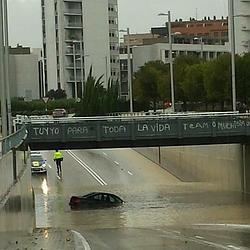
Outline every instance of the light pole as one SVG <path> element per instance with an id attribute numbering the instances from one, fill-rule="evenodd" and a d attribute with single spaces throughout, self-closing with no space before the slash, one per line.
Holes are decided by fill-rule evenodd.
<path id="1" fill-rule="evenodd" d="M 11 104 L 10 91 L 9 68 L 9 44 L 8 25 L 8 9 L 7 0 L 4 0 L 4 6 L 3 4 L 4 12 L 4 17 L 5 35 L 5 82 L 6 94 L 7 104 L 8 130 L 8 134 L 11 134 L 12 132 L 12 123 Z"/>
<path id="2" fill-rule="evenodd" d="M 133 112 L 133 95 L 132 82 L 132 78 L 131 61 L 130 44 L 130 31 L 128 27 L 127 30 L 120 30 L 120 32 L 126 32 L 127 34 L 128 39 L 127 40 L 127 56 L 128 72 L 128 83 L 129 95 L 130 105 L 130 109 L 131 115 Z"/>
<path id="3" fill-rule="evenodd" d="M 157 15 L 162 16 L 168 16 L 168 33 L 169 51 L 169 56 L 170 70 L 170 74 L 171 92 L 171 96 L 172 108 L 174 112 L 175 110 L 175 102 L 174 87 L 174 83 L 173 66 L 172 48 L 172 41 L 171 24 L 171 15 L 169 10 L 168 13 L 161 13 Z"/>
<path id="4" fill-rule="evenodd" d="M 236 88 L 235 69 L 235 35 L 234 16 L 234 2 L 233 0 L 229 0 L 229 26 L 230 36 L 231 54 L 231 66 L 232 76 L 231 74 L 232 80 L 232 105 L 233 111 L 236 111 Z"/>
<path id="5" fill-rule="evenodd" d="M 73 41 L 73 46 L 72 44 L 73 52 L 73 60 L 74 76 L 74 82 L 75 96 L 76 101 L 78 97 L 77 84 L 77 78 L 76 63 L 76 41 Z"/>
<path id="6" fill-rule="evenodd" d="M 83 98 L 84 88 L 84 77 L 83 66 L 84 68 L 83 61 L 83 45 L 81 40 L 80 42 L 80 55 L 81 71 L 81 81 L 82 91 L 81 96 L 82 94 L 81 98 Z"/>
<path id="7" fill-rule="evenodd" d="M 194 40 L 198 40 L 200 44 L 201 48 L 201 53 L 200 56 L 202 60 L 203 58 L 203 44 L 204 46 L 203 38 L 201 37 L 195 37 Z"/>
<path id="8" fill-rule="evenodd" d="M 1 100 L 1 109 L 2 129 L 2 133 L 3 137 L 6 137 L 8 133 L 7 130 L 7 118 L 6 99 L 5 80 L 5 71 L 4 66 L 5 62 L 4 51 L 4 30 L 5 26 L 4 28 L 3 8 L 3 2 L 4 1 L 0 0 L 0 80 Z"/>

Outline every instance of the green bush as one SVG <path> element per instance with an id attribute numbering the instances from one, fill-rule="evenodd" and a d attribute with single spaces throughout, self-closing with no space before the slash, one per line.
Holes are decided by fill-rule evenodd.
<path id="1" fill-rule="evenodd" d="M 13 98 L 11 103 L 12 109 L 12 114 L 15 115 L 17 114 L 22 115 L 39 115 L 52 114 L 52 111 L 57 108 L 65 108 L 68 112 L 69 113 L 75 113 L 78 105 L 75 101 L 74 99 L 67 99 L 49 100 L 47 104 L 45 104 L 43 100 L 33 100 L 29 102 L 24 101 L 23 99 L 17 98 Z M 46 113 L 46 109 L 47 107 L 47 111 Z"/>

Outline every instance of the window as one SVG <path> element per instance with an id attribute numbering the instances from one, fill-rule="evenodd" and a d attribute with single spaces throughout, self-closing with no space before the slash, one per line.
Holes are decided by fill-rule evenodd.
<path id="1" fill-rule="evenodd" d="M 113 203 L 116 201 L 113 196 L 110 196 L 110 202 Z"/>
<path id="2" fill-rule="evenodd" d="M 102 199 L 102 195 L 100 194 L 93 196 L 93 199 L 99 201 L 103 200 Z"/>

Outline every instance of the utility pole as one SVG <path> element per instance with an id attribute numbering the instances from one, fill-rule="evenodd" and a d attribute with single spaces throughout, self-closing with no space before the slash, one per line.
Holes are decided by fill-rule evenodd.
<path id="1" fill-rule="evenodd" d="M 230 37 L 231 56 L 231 67 L 232 75 L 231 73 L 232 85 L 232 105 L 233 111 L 236 111 L 236 88 L 235 69 L 235 35 L 234 16 L 234 0 L 229 0 L 229 19 Z"/>
<path id="2" fill-rule="evenodd" d="M 77 78 L 76 63 L 76 41 L 73 41 L 73 45 L 72 43 L 73 49 L 73 59 L 74 75 L 74 84 L 75 98 L 77 101 L 78 96 L 77 89 L 78 91 L 77 84 Z"/>
<path id="3" fill-rule="evenodd" d="M 169 10 L 167 13 L 159 13 L 158 16 L 168 16 L 168 35 L 169 51 L 169 55 L 170 73 L 170 83 L 171 93 L 171 97 L 172 109 L 174 113 L 175 111 L 175 101 L 174 84 L 174 77 L 173 66 L 172 43 L 172 34 L 173 36 L 171 29 L 171 14 Z"/>
<path id="4" fill-rule="evenodd" d="M 128 39 L 127 44 L 127 49 L 128 63 L 127 61 L 128 65 L 128 81 L 129 91 L 130 107 L 130 113 L 133 114 L 133 95 L 132 82 L 132 78 L 131 61 L 130 44 L 130 31 L 128 27 L 127 29 L 127 35 Z"/>
<path id="5" fill-rule="evenodd" d="M 3 0 L 4 2 L 4 17 L 5 35 L 5 65 L 4 63 L 5 69 L 5 82 L 6 94 L 7 104 L 7 108 L 8 130 L 8 134 L 11 134 L 12 132 L 12 119 L 11 106 L 10 89 L 9 70 L 9 44 L 8 25 L 8 9 L 7 0 Z"/>
<path id="6" fill-rule="evenodd" d="M 168 23 L 169 39 L 169 52 L 170 68 L 170 74 L 171 90 L 171 96 L 172 108 L 175 113 L 175 102 L 174 85 L 174 80 L 173 63 L 172 46 L 172 40 L 171 23 L 171 14 L 169 10 L 168 12 Z"/>
<path id="7" fill-rule="evenodd" d="M 5 64 L 4 55 L 4 31 L 3 4 L 3 0 L 0 0 L 0 80 L 1 100 L 1 109 L 2 129 L 2 136 L 5 137 L 7 136 L 7 118 L 6 99 L 5 81 L 5 77 L 4 62 Z"/>

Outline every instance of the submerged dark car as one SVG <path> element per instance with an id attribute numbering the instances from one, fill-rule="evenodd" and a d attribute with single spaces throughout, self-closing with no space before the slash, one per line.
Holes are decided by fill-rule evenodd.
<path id="1" fill-rule="evenodd" d="M 72 196 L 69 203 L 71 209 L 82 209 L 80 208 L 94 209 L 103 208 L 114 207 L 122 205 L 124 202 L 121 198 L 115 195 L 110 193 L 94 192 L 92 193 L 90 193 L 83 196 Z"/>

